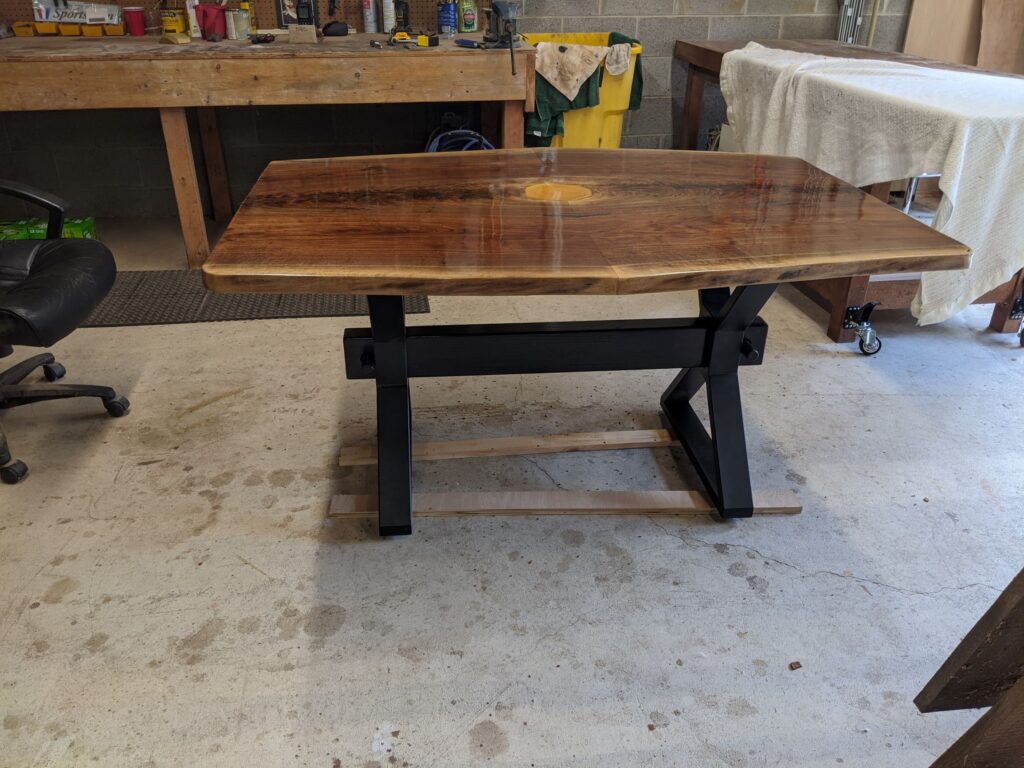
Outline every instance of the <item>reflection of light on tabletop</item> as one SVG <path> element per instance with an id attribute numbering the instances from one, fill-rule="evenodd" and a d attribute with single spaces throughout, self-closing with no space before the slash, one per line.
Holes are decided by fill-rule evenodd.
<path id="1" fill-rule="evenodd" d="M 539 201 L 572 203 L 588 199 L 594 194 L 589 188 L 581 185 L 552 182 L 542 182 L 529 185 L 525 188 L 524 193 L 526 198 Z"/>

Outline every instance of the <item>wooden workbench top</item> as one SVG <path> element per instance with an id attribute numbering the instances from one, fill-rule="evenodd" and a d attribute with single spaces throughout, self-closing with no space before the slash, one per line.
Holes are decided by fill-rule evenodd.
<path id="1" fill-rule="evenodd" d="M 893 272 L 964 268 L 970 259 L 968 248 L 798 159 L 723 153 L 607 150 L 526 150 L 303 160 L 272 163 L 257 182 L 204 267 L 206 284 L 215 291 L 240 291 L 463 295 L 640 293 Z"/>
<path id="2" fill-rule="evenodd" d="M 370 46 L 370 40 L 387 41 L 388 36 L 377 34 L 356 34 L 343 37 L 327 37 L 317 44 L 292 44 L 287 42 L 287 35 L 279 36 L 273 43 L 254 45 L 248 41 L 225 40 L 215 43 L 197 40 L 184 45 L 160 44 L 158 36 L 90 38 L 80 37 L 46 37 L 10 38 L 0 41 L 0 61 L 21 62 L 25 61 L 195 59 L 208 59 L 326 57 L 348 58 L 465 56 L 509 59 L 509 50 L 484 50 L 463 48 L 455 45 L 453 40 L 442 39 L 437 47 L 389 46 L 379 50 Z M 536 52 L 531 46 L 517 49 L 516 56 L 532 59 Z"/>
<path id="3" fill-rule="evenodd" d="M 522 103 L 520 111 L 533 111 L 535 48 L 525 47 L 516 51 L 517 72 L 513 76 L 509 50 L 466 49 L 447 39 L 434 49 L 399 46 L 370 47 L 371 39 L 387 40 L 387 36 L 359 34 L 340 38 L 326 38 L 318 44 L 292 44 L 279 40 L 255 46 L 247 41 L 193 42 L 183 45 L 162 44 L 156 36 L 93 39 L 50 37 L 12 38 L 0 41 L 0 110 L 39 110 L 314 104 L 487 101 Z"/>
<path id="4" fill-rule="evenodd" d="M 936 69 L 943 69 L 1015 77 L 1023 76 L 987 70 L 972 66 L 936 60 L 906 53 L 880 50 L 866 46 L 849 44 L 834 40 L 810 39 L 781 40 L 777 39 L 751 40 L 677 40 L 675 48 L 675 58 L 692 64 L 717 75 L 720 71 L 723 57 L 727 53 L 744 48 L 752 41 L 769 48 L 829 57 L 888 61 Z"/>

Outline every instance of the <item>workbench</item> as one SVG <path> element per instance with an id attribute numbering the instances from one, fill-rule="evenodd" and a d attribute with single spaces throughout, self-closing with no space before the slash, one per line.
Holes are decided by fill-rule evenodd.
<path id="1" fill-rule="evenodd" d="M 867 273 L 964 268 L 969 262 L 968 248 L 799 159 L 741 154 L 607 149 L 526 150 L 321 159 L 271 163 L 247 197 L 203 269 L 206 287 L 221 292 L 367 293 L 371 328 L 346 330 L 344 344 L 347 377 L 376 382 L 379 531 L 384 535 L 411 533 L 413 501 L 410 378 L 682 368 L 661 399 L 661 412 L 701 478 L 709 505 L 723 517 L 750 517 L 759 506 L 751 486 L 740 396 L 738 369 L 763 362 L 768 328 L 758 314 L 780 282 Z M 700 318 L 406 327 L 402 296 L 417 293 L 453 296 L 640 294 L 699 289 Z M 690 401 L 706 387 L 710 432 L 706 429 Z M 355 512 L 366 511 L 364 503 L 351 497 L 339 503 Z M 416 221 L 416 247 L 408 246 L 406 221 Z M 547 498 L 533 513 L 560 507 L 558 500 Z M 609 500 L 591 498 L 587 510 L 607 508 Z"/>
<path id="2" fill-rule="evenodd" d="M 483 102 L 497 107 L 503 146 L 523 146 L 524 113 L 534 109 L 534 48 L 516 50 L 517 74 L 513 74 L 508 50 L 463 49 L 446 39 L 436 48 L 370 47 L 370 40 L 387 40 L 386 36 L 358 34 L 339 38 L 326 38 L 318 44 L 290 44 L 279 39 L 270 44 L 252 45 L 248 41 L 194 42 L 184 45 L 161 44 L 155 36 L 132 38 L 12 38 L 0 41 L 0 111 L 159 108 L 174 191 L 190 268 L 202 266 L 210 250 L 185 110 L 196 107 L 214 220 L 227 221 L 233 212 L 215 108 L 228 106 Z"/>
<path id="3" fill-rule="evenodd" d="M 848 309 L 876 302 L 886 309 L 909 308 L 918 288 L 919 280 L 915 278 L 872 280 L 865 274 L 835 279 L 797 282 L 795 286 L 830 314 L 826 332 L 833 341 L 853 341 L 854 333 L 848 325 Z M 746 47 L 750 40 L 678 41 L 675 47 L 675 58 L 686 67 L 687 83 L 682 108 L 676 119 L 676 146 L 681 149 L 698 149 L 705 84 L 718 85 L 724 54 Z M 892 61 L 916 66 L 965 72 L 996 74 L 1013 77 L 1005 73 L 993 73 L 971 66 L 934 60 L 904 53 L 881 51 L 864 46 L 847 44 L 832 40 L 753 40 L 766 47 L 830 57 Z M 1024 270 L 1007 283 L 975 300 L 975 304 L 995 304 L 989 328 L 998 332 L 1016 332 L 1022 322 L 1014 308 L 1024 289 Z M 887 202 L 892 179 L 888 182 L 874 185 L 866 191 Z"/>

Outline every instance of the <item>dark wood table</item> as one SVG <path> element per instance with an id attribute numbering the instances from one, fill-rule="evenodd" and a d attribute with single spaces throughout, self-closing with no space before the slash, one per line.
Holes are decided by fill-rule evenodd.
<path id="1" fill-rule="evenodd" d="M 1011 74 L 995 72 L 966 65 L 944 62 L 904 53 L 883 51 L 864 46 L 847 44 L 832 40 L 736 40 L 694 41 L 678 40 L 675 47 L 675 58 L 685 66 L 688 74 L 686 91 L 682 109 L 676 122 L 676 146 L 681 149 L 698 149 L 700 127 L 703 113 L 703 97 L 705 84 L 718 84 L 724 55 L 754 42 L 770 48 L 834 57 L 891 61 L 924 67 L 1017 77 Z M 810 282 L 798 282 L 796 286 L 829 313 L 828 336 L 836 342 L 853 341 L 853 332 L 848 326 L 848 308 L 856 309 L 873 302 L 880 302 L 883 308 L 908 308 L 917 292 L 919 280 L 911 279 L 870 282 L 867 275 L 854 275 L 844 279 Z M 1010 281 L 976 300 L 976 304 L 995 304 L 989 329 L 999 332 L 1015 332 L 1021 325 L 1021 310 L 1015 308 L 1024 290 L 1024 269 Z M 888 200 L 890 183 L 874 185 L 869 191 L 881 199 Z"/>
<path id="2" fill-rule="evenodd" d="M 216 292 L 355 292 L 369 296 L 371 329 L 347 329 L 344 341 L 347 376 L 376 381 L 379 532 L 385 535 L 412 532 L 410 378 L 671 368 L 683 369 L 661 399 L 661 411 L 690 458 L 718 512 L 724 517 L 749 517 L 753 509 L 737 369 L 763 361 L 768 326 L 757 315 L 779 282 L 877 272 L 960 269 L 969 263 L 969 249 L 798 159 L 695 152 L 616 150 L 501 150 L 488 152 L 325 159 L 272 163 L 251 191 L 203 268 L 206 285 Z M 701 316 L 652 320 L 405 327 L 402 296 L 417 293 L 444 295 L 638 294 L 698 288 Z M 711 430 L 707 433 L 689 401 L 706 386 Z"/>

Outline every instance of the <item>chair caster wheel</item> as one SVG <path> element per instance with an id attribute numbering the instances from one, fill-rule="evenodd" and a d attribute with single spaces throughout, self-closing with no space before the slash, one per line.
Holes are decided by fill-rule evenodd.
<path id="1" fill-rule="evenodd" d="M 858 345 L 861 353 L 867 356 L 872 356 L 878 354 L 882 347 L 881 339 L 876 336 L 867 343 L 864 338 L 860 340 Z"/>
<path id="2" fill-rule="evenodd" d="M 63 378 L 67 372 L 65 367 L 62 364 L 54 362 L 56 363 L 49 364 L 42 366 L 43 373 L 45 378 L 48 382 L 54 382 Z"/>
<path id="3" fill-rule="evenodd" d="M 130 409 L 130 403 L 127 398 L 120 396 L 103 403 L 109 415 L 116 418 L 122 417 L 128 413 Z"/>
<path id="4" fill-rule="evenodd" d="M 29 468 L 23 461 L 16 461 L 8 465 L 0 468 L 0 480 L 5 484 L 13 485 L 21 482 L 29 475 Z"/>

